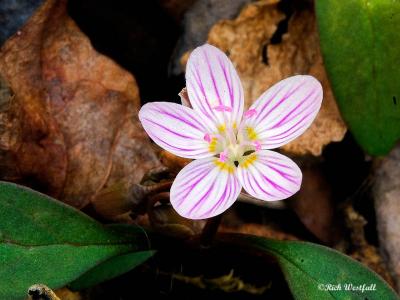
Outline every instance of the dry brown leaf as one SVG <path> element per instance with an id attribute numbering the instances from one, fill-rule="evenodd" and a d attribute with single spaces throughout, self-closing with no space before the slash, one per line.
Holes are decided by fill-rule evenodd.
<path id="1" fill-rule="evenodd" d="M 345 125 L 341 118 L 324 68 L 320 51 L 315 16 L 312 10 L 296 11 L 289 21 L 288 33 L 283 36 L 282 42 L 275 44 L 270 44 L 270 40 L 277 28 L 277 24 L 286 17 L 277 9 L 277 0 L 269 0 L 261 1 L 246 6 L 235 20 L 223 20 L 213 26 L 209 34 L 208 42 L 227 52 L 237 69 L 244 86 L 246 103 L 247 107 L 268 88 L 281 79 L 297 74 L 311 74 L 321 81 L 324 89 L 324 101 L 320 112 L 314 123 L 306 133 L 299 138 L 283 147 L 284 150 L 295 154 L 309 153 L 320 156 L 323 146 L 333 141 L 341 141 L 346 131 Z M 267 51 L 268 63 L 263 62 L 263 51 Z"/>
<path id="2" fill-rule="evenodd" d="M 73 292 L 67 288 L 63 287 L 65 288 L 61 288 L 54 291 L 57 296 L 62 300 L 82 300 L 83 298 L 79 292 Z"/>
<path id="3" fill-rule="evenodd" d="M 0 74 L 5 80 L 15 95 L 0 111 L 0 143 L 2 159 L 13 160 L 14 180 L 30 184 L 76 207 L 82 207 L 104 188 L 117 182 L 132 184 L 139 182 L 146 171 L 160 165 L 136 116 L 140 105 L 137 85 L 133 77 L 110 59 L 96 52 L 87 38 L 68 15 L 66 8 L 66 0 L 48 0 L 43 5 L 17 35 L 8 40 L 0 51 Z"/>

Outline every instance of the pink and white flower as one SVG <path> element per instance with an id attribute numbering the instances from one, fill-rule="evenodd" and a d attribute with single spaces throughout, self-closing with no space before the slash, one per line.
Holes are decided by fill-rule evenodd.
<path id="1" fill-rule="evenodd" d="M 281 154 L 268 150 L 284 145 L 302 134 L 310 125 L 319 111 L 323 96 L 321 84 L 313 76 L 301 75 L 290 77 L 279 82 L 262 94 L 244 114 L 243 88 L 232 63 L 223 52 L 213 46 L 207 44 L 195 49 L 191 54 L 187 64 L 186 73 L 187 90 L 190 106 L 184 100 L 182 105 L 165 102 L 155 102 L 144 105 L 139 112 L 139 117 L 143 127 L 157 145 L 178 156 L 195 159 L 180 171 L 171 188 L 171 202 L 175 210 L 184 217 L 192 219 L 206 219 L 222 213 L 234 203 L 243 187 L 253 197 L 268 201 L 282 200 L 291 196 L 301 188 L 302 174 L 299 168 L 292 160 Z"/>

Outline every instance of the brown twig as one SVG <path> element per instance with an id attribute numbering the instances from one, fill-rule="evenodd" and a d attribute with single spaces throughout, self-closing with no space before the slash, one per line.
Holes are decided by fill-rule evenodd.
<path id="1" fill-rule="evenodd" d="M 201 247 L 206 248 L 210 247 L 218 230 L 220 224 L 222 219 L 223 214 L 221 214 L 209 219 L 208 219 L 206 224 L 203 229 L 200 238 L 200 243 Z"/>

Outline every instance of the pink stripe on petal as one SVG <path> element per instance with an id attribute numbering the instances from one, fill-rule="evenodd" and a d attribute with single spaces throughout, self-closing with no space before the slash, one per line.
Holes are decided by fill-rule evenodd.
<path id="1" fill-rule="evenodd" d="M 183 217 L 191 219 L 206 219 L 222 213 L 234 203 L 240 193 L 241 185 L 233 172 L 229 172 L 220 168 L 216 163 L 217 158 L 211 157 L 193 161 L 183 168 L 177 176 L 171 188 L 171 194 L 170 199 L 173 207 Z"/>
<path id="2" fill-rule="evenodd" d="M 269 158 L 268 162 L 271 167 L 274 165 L 280 167 L 282 169 L 291 169 L 290 167 L 282 163 L 277 162 L 270 158 Z"/>
<path id="3" fill-rule="evenodd" d="M 293 161 L 279 153 L 267 150 L 261 150 L 256 153 L 257 158 L 252 164 L 245 168 L 239 165 L 237 172 L 237 176 L 244 189 L 252 196 L 262 200 L 273 201 L 285 199 L 291 196 L 300 189 L 302 178 L 302 174 L 300 169 Z"/>
<path id="4" fill-rule="evenodd" d="M 285 116 L 279 116 L 278 121 L 276 124 L 271 127 L 272 129 L 278 127 L 284 123 L 288 123 L 294 119 L 296 117 L 303 114 L 304 116 L 304 112 L 308 110 L 310 107 L 314 105 L 314 101 L 313 103 L 311 96 L 316 92 L 316 88 L 309 93 L 304 100 L 297 104 L 296 107 L 292 108 Z M 311 102 L 311 104 L 307 103 L 307 105 L 304 104 L 307 102 Z M 292 116 L 292 118 L 288 117 Z"/>
<path id="5" fill-rule="evenodd" d="M 167 132 L 178 137 L 185 139 L 191 139 L 191 137 L 187 135 L 182 134 L 179 132 L 172 130 L 167 127 L 162 125 L 159 123 L 158 123 L 146 118 L 143 118 L 143 121 L 146 122 L 153 124 L 155 126 L 157 126 L 161 129 L 163 129 Z"/>
<path id="6" fill-rule="evenodd" d="M 285 85 L 283 84 L 279 84 L 282 82 L 279 82 L 271 88 L 267 90 L 264 94 L 259 97 L 259 99 L 254 102 L 250 109 L 255 109 L 257 106 L 259 111 L 260 112 L 256 118 L 257 122 L 262 120 L 267 112 L 267 108 L 271 103 L 282 91 L 284 92 Z M 264 99 L 258 103 L 257 102 L 260 98 Z M 274 88 L 274 90 L 271 89 Z"/>
<path id="7" fill-rule="evenodd" d="M 267 111 L 265 111 L 265 108 L 262 112 L 262 117 L 263 119 L 268 118 L 269 115 L 276 110 L 276 108 L 280 106 L 282 103 L 286 101 L 298 91 L 300 90 L 300 89 L 303 85 L 303 83 L 300 83 L 299 85 L 288 92 L 280 99 L 277 101 L 275 101 L 274 106 Z M 274 100 L 273 98 L 272 100 Z"/>
<path id="8" fill-rule="evenodd" d="M 226 55 L 216 47 L 207 44 L 193 50 L 188 61 L 186 71 L 186 84 L 189 97 L 192 107 L 207 118 L 211 118 L 218 125 L 224 123 L 224 118 L 226 118 L 230 124 L 234 123 L 239 124 L 243 113 L 244 102 L 242 85 L 233 65 Z M 216 107 L 230 107 L 231 111 L 224 110 L 220 111 L 213 109 Z"/>
<path id="9" fill-rule="evenodd" d="M 274 145 L 278 144 L 281 145 L 287 143 L 288 138 L 293 138 L 293 133 L 298 132 L 298 129 L 306 124 L 308 120 L 308 116 L 305 116 L 300 120 L 289 128 L 283 132 L 278 134 L 279 135 L 272 135 L 274 136 L 268 139 L 263 139 L 263 150 L 265 144 L 270 144 Z"/>
<path id="10" fill-rule="evenodd" d="M 273 170 L 277 173 L 283 177 L 287 180 L 293 182 L 291 183 L 297 184 L 298 182 L 297 178 L 294 176 L 284 172 L 274 167 L 272 167 L 272 164 L 269 164 L 269 168 Z M 287 168 L 286 166 L 283 168 Z"/>
<path id="11" fill-rule="evenodd" d="M 193 109 L 173 103 L 161 102 L 155 102 L 144 105 L 139 112 L 139 118 L 143 127 L 147 133 L 153 140 L 157 144 L 161 147 L 174 154 L 183 157 L 195 159 L 212 156 L 214 154 L 209 152 L 209 143 L 203 139 L 208 132 L 215 132 L 215 128 L 213 124 L 209 124 L 203 120 Z"/>
<path id="12" fill-rule="evenodd" d="M 193 215 L 193 211 L 194 213 L 199 207 L 201 205 L 205 202 L 203 201 L 207 201 L 212 194 L 212 192 L 214 189 L 215 183 L 212 183 L 210 187 L 205 191 L 203 195 L 201 195 L 200 199 L 196 199 L 196 204 L 192 206 L 191 207 L 188 212 L 188 215 Z"/>
<path id="13" fill-rule="evenodd" d="M 201 127 L 195 124 L 198 123 L 198 120 L 194 119 L 190 114 L 185 114 L 185 116 L 183 117 L 178 114 L 175 114 L 165 110 L 163 111 L 157 111 L 162 115 L 164 115 L 168 117 L 184 123 L 198 130 L 201 130 L 205 127 Z"/>
<path id="14" fill-rule="evenodd" d="M 188 193 L 192 190 L 194 186 L 195 186 L 202 180 L 206 177 L 208 173 L 208 169 L 196 170 L 192 169 L 193 174 L 194 175 L 186 178 L 187 182 L 187 183 L 181 185 L 181 191 L 188 191 Z"/>
<path id="15" fill-rule="evenodd" d="M 309 116 L 310 115 L 304 115 L 300 120 L 296 120 L 297 122 L 283 132 L 279 132 L 279 135 L 274 135 L 274 136 L 269 138 L 268 141 L 276 141 L 284 139 L 288 139 L 287 138 L 292 136 L 294 131 L 296 131 L 298 126 L 303 126 L 303 125 L 307 120 Z"/>
<path id="16" fill-rule="evenodd" d="M 227 84 L 229 92 L 230 102 L 231 105 L 229 106 L 233 106 L 234 104 L 234 92 L 232 86 L 232 74 L 233 73 L 229 72 L 229 79 L 228 76 L 228 72 L 226 68 L 224 67 L 224 63 L 221 58 L 222 57 L 218 57 L 218 62 L 220 67 L 223 71 L 224 76 L 226 84 Z"/>
<path id="17" fill-rule="evenodd" d="M 263 194 L 270 197 L 274 197 L 275 196 L 265 190 L 260 184 L 258 181 L 254 180 L 253 175 L 248 172 L 243 174 L 245 177 L 245 181 L 241 184 L 244 186 L 246 186 L 246 191 L 250 194 L 252 195 L 257 194 L 257 189 L 263 193 L 265 193 Z M 252 179 L 249 178 L 251 177 Z"/>
<path id="18" fill-rule="evenodd" d="M 219 89 L 217 86 L 217 84 L 214 72 L 212 68 L 211 67 L 210 60 L 207 54 L 207 50 L 203 52 L 208 68 L 208 73 L 211 79 L 213 87 L 214 87 L 215 94 L 220 105 L 220 106 L 224 106 L 219 93 Z"/>
<path id="19" fill-rule="evenodd" d="M 267 139 L 261 139 L 262 141 L 262 148 L 265 149 L 271 149 L 276 148 L 288 143 L 289 142 L 294 139 L 298 136 L 302 134 L 301 128 L 308 126 L 307 124 L 310 122 L 310 117 L 314 118 L 312 114 L 311 114 L 303 116 L 301 120 L 296 120 L 297 122 L 289 128 L 282 132 L 277 135 L 273 134 L 270 135 L 274 137 L 272 137 Z"/>
<path id="20" fill-rule="evenodd" d="M 202 215 L 201 218 L 205 218 L 207 216 L 211 214 L 214 214 L 223 203 L 225 199 L 233 197 L 237 198 L 239 196 L 235 196 L 241 192 L 242 187 L 238 181 L 233 184 L 227 186 L 224 192 L 212 208 L 211 208 Z"/>
<path id="21" fill-rule="evenodd" d="M 322 87 L 318 80 L 311 76 L 305 75 L 299 75 L 287 78 L 279 82 L 266 91 L 250 108 L 258 111 L 257 117 L 244 120 L 244 126 L 248 126 L 254 128 L 257 138 L 261 143 L 263 149 L 271 149 L 279 147 L 291 141 L 303 133 L 311 124 L 315 118 L 320 108 L 323 96 Z"/>
<path id="22" fill-rule="evenodd" d="M 153 140 L 156 144 L 164 144 L 164 146 L 166 146 L 172 149 L 172 150 L 186 152 L 193 152 L 191 153 L 198 151 L 195 149 L 184 148 L 178 147 L 165 141 L 165 140 L 166 139 L 162 140 L 157 137 L 155 136 L 154 135 Z"/>

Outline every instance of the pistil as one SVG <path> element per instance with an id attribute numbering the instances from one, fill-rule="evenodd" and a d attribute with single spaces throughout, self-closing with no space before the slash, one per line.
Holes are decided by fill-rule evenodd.
<path id="1" fill-rule="evenodd" d="M 244 122 L 241 123 L 239 129 L 228 121 L 229 120 L 226 114 L 232 112 L 232 108 L 224 105 L 214 106 L 214 109 L 222 114 L 224 123 L 218 127 L 218 132 L 212 133 L 206 133 L 204 136 L 204 140 L 210 144 L 210 151 L 214 153 L 223 150 L 223 151 L 216 155 L 218 158 L 219 163 L 226 163 L 233 164 L 237 167 L 242 162 L 243 162 L 247 152 L 255 152 L 261 150 L 261 143 L 255 139 L 255 132 L 251 137 L 247 135 L 248 138 L 243 138 L 240 131 L 244 126 Z M 258 113 L 254 108 L 244 113 L 244 118 L 247 119 L 254 116 Z"/>
<path id="2" fill-rule="evenodd" d="M 233 129 L 233 124 L 230 124 L 226 115 L 226 113 L 230 113 L 232 112 L 232 108 L 228 106 L 223 105 L 219 105 L 214 107 L 215 110 L 222 113 L 224 124 L 220 127 L 223 128 L 224 128 L 225 133 L 226 133 L 229 144 L 235 144 L 236 142 L 236 135 Z"/>

